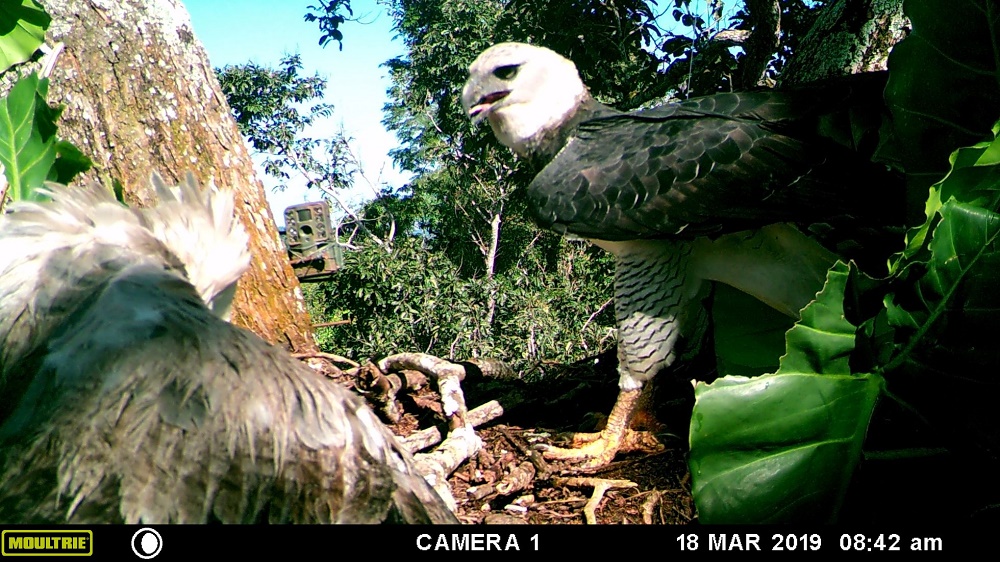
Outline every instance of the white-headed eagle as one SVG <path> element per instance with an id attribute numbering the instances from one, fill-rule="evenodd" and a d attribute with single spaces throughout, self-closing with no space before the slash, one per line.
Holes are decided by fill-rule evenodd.
<path id="1" fill-rule="evenodd" d="M 626 113 L 601 104 L 590 95 L 572 62 L 549 49 L 520 43 L 502 43 L 485 50 L 471 65 L 461 100 L 472 121 L 488 120 L 498 140 L 540 169 L 528 188 L 528 207 L 538 225 L 587 239 L 617 256 L 615 303 L 621 393 L 605 428 L 601 433 L 576 435 L 573 449 L 549 449 L 545 456 L 598 466 L 609 462 L 617 452 L 648 440 L 627 427 L 643 384 L 664 368 L 698 351 L 709 324 L 703 300 L 712 280 L 727 283 L 794 317 L 814 298 L 836 256 L 793 225 L 900 224 L 900 215 L 878 201 L 901 201 L 897 178 L 858 153 L 870 150 L 871 131 L 858 130 L 858 122 L 881 111 L 885 74 L 873 73 L 790 90 L 718 94 Z"/>
<path id="2" fill-rule="evenodd" d="M 123 206 L 101 185 L 73 188 L 49 184 L 50 202 L 18 203 L 0 218 L 0 445 L 0 522 L 35 523 L 375 523 L 379 522 L 458 523 L 443 501 L 414 469 L 412 459 L 358 396 L 295 360 L 287 352 L 226 321 L 238 277 L 249 267 L 248 237 L 234 217 L 232 196 L 214 190 L 200 191 L 192 178 L 170 189 L 154 176 L 160 204 L 141 211 Z"/>

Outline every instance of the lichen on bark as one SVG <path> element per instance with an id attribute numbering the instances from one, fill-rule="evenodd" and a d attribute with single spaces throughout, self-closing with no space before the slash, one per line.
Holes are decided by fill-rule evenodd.
<path id="1" fill-rule="evenodd" d="M 238 216 L 250 235 L 252 266 L 241 279 L 232 320 L 268 340 L 302 353 L 315 350 L 309 319 L 295 278 L 282 246 L 260 181 L 256 177 L 250 156 L 204 50 L 195 37 L 188 14 L 178 0 L 48 0 L 44 6 L 53 18 L 47 40 L 66 44 L 51 77 L 50 102 L 65 104 L 59 134 L 74 143 L 95 162 L 95 168 L 81 180 L 96 180 L 110 186 L 115 180 L 123 184 L 128 203 L 147 207 L 156 200 L 147 180 L 154 170 L 168 181 L 177 181 L 191 170 L 200 181 L 234 191 Z"/>

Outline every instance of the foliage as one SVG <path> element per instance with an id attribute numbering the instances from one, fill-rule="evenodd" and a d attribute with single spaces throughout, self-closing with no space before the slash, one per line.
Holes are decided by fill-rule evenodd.
<path id="1" fill-rule="evenodd" d="M 0 209 L 7 200 L 27 200 L 42 197 L 34 191 L 47 180 L 69 183 L 76 175 L 92 167 L 92 162 L 73 145 L 57 136 L 57 122 L 64 108 L 49 106 L 47 102 L 48 79 L 39 77 L 36 73 L 29 73 L 19 79 L 0 101 L 0 162 L 4 169 L 5 186 L 0 195 Z M 44 32 L 51 20 L 41 7 L 29 0 L 16 7 L 6 6 L 0 13 L 0 62 L 6 72 L 11 65 L 23 62 L 32 56 L 43 40 Z"/>
<path id="2" fill-rule="evenodd" d="M 479 278 L 464 276 L 457 265 L 444 254 L 433 250 L 431 241 L 418 236 L 400 236 L 389 252 L 348 252 L 344 268 L 329 282 L 305 287 L 312 317 L 327 320 L 351 319 L 351 324 L 318 329 L 320 345 L 358 359 L 377 358 L 403 350 L 418 350 L 442 356 L 461 358 L 486 356 L 501 359 L 523 373 L 542 360 L 571 360 L 583 353 L 600 350 L 610 336 L 611 310 L 590 305 L 610 292 L 607 257 L 578 243 L 563 242 L 563 262 L 551 272 L 538 268 L 538 264 L 525 261 L 516 270 L 496 276 L 490 284 Z M 495 293 L 499 297 L 493 322 L 488 322 L 491 295 Z M 593 321 L 581 328 L 580 323 L 593 315 Z M 578 276 L 567 270 L 574 267 L 580 268 Z"/>
<path id="3" fill-rule="evenodd" d="M 895 351 L 884 369 L 908 372 L 948 371 L 960 366 L 972 380 L 989 379 L 986 369 L 992 369 L 1000 360 L 1000 355 L 992 340 L 993 327 L 1000 305 L 995 288 L 1000 279 L 997 267 L 997 235 L 1000 230 L 1000 139 L 1000 122 L 993 127 L 993 139 L 956 151 L 951 158 L 952 170 L 945 178 L 931 188 L 925 224 L 914 230 L 906 249 L 893 264 L 893 275 L 908 283 L 885 297 L 885 319 L 895 330 Z"/>
<path id="4" fill-rule="evenodd" d="M 683 98 L 739 89 L 738 71 L 740 62 L 746 56 L 742 49 L 733 49 L 731 42 L 720 40 L 720 32 L 742 31 L 749 32 L 754 28 L 754 21 L 743 2 L 671 0 L 670 17 L 679 24 L 664 32 L 660 47 L 665 68 L 662 72 L 668 84 Z M 779 50 L 772 57 L 766 68 L 766 76 L 774 81 L 784 69 L 803 36 L 811 29 L 820 10 L 827 1 L 784 0 L 780 2 L 781 12 L 780 39 Z"/>
<path id="5" fill-rule="evenodd" d="M 888 279 L 876 280 L 852 270 L 848 276 L 842 267 L 786 337 L 788 350 L 777 373 L 743 381 L 728 377 L 710 386 L 699 385 L 692 427 L 692 465 L 696 501 L 702 521 L 800 521 L 807 516 L 834 516 L 851 473 L 839 469 L 856 465 L 876 394 L 881 391 L 912 413 L 911 424 L 930 427 L 948 449 L 980 463 L 992 457 L 1000 444 L 994 410 L 982 390 L 998 386 L 992 374 L 1000 362 L 992 337 L 999 305 L 996 294 L 1000 216 L 1000 143 L 996 124 L 991 139 L 951 154 L 952 171 L 929 190 L 925 223 L 908 233 L 906 249 L 893 260 Z M 915 30 L 890 56 L 890 84 L 885 96 L 893 112 L 895 128 L 884 128 L 881 155 L 902 164 L 917 186 L 941 167 L 934 163 L 948 147 L 978 136 L 1000 117 L 1000 86 L 996 51 L 988 47 L 998 35 L 1000 11 L 988 2 L 969 2 L 955 12 L 951 3 L 909 2 L 905 5 Z M 828 385 L 835 379 L 860 389 L 846 411 L 839 393 L 825 388 L 828 398 L 819 412 L 835 423 L 828 434 L 814 432 L 787 404 L 800 404 L 799 390 L 780 390 L 776 383 L 789 369 L 808 374 L 813 384 Z M 817 322 L 808 312 L 820 304 L 825 318 L 823 332 L 802 328 Z M 742 426 L 754 428 L 731 442 L 722 433 Z M 830 439 L 841 447 L 832 466 L 825 446 Z M 948 58 L 928 71 L 928 57 Z M 976 83 L 975 89 L 956 89 L 954 83 Z M 950 25 L 951 17 L 964 18 L 961 29 Z M 766 396 L 759 393 L 760 385 L 770 385 Z"/>
<path id="6" fill-rule="evenodd" d="M 896 157 L 910 174 L 923 174 L 933 177 L 923 184 L 934 183 L 947 169 L 947 157 L 956 148 L 977 142 L 989 134 L 990 126 L 997 118 L 1000 105 L 1000 54 L 1000 6 L 988 0 L 970 0 L 959 2 L 943 0 L 906 0 L 904 9 L 912 24 L 912 33 L 893 50 L 889 58 L 890 76 L 885 99 L 893 112 L 895 132 L 902 141 L 890 155 Z"/>
<path id="7" fill-rule="evenodd" d="M 333 105 L 316 102 L 325 96 L 326 80 L 316 75 L 309 77 L 301 77 L 302 64 L 299 55 L 288 55 L 282 58 L 279 68 L 273 69 L 250 62 L 242 65 L 229 65 L 215 71 L 229 103 L 240 131 L 248 140 L 255 150 L 268 155 L 263 164 L 265 172 L 279 179 L 287 179 L 293 174 L 302 174 L 310 186 L 340 189 L 350 185 L 354 162 L 347 147 L 347 140 L 341 132 L 319 140 L 305 135 L 306 130 L 320 119 L 332 115 Z"/>
<path id="8" fill-rule="evenodd" d="M 33 56 L 38 48 L 43 44 L 45 31 L 51 22 L 51 18 L 35 0 L 22 0 L 19 4 L 14 0 L 7 0 L 0 7 L 0 72 L 4 72 L 11 67 L 24 62 Z"/>
<path id="9" fill-rule="evenodd" d="M 612 260 L 595 249 L 542 232 L 525 218 L 523 197 L 519 189 L 533 175 L 496 142 L 486 128 L 473 129 L 460 107 L 459 96 L 471 60 L 482 50 L 502 38 L 532 40 L 543 37 L 549 45 L 584 58 L 581 67 L 598 97 L 633 107 L 667 93 L 656 72 L 657 58 L 643 49 L 657 33 L 647 2 L 584 2 L 577 5 L 525 1 L 469 3 L 459 2 L 403 1 L 389 3 L 409 56 L 387 62 L 392 80 L 386 123 L 400 138 L 403 146 L 393 154 L 400 167 L 418 174 L 410 185 L 386 193 L 357 214 L 372 235 L 384 238 L 397 229 L 393 248 L 373 248 L 365 234 L 351 241 L 361 249 L 348 255 L 346 267 L 331 284 L 310 291 L 321 318 L 351 317 L 353 325 L 323 330 L 338 349 L 361 357 L 403 349 L 419 349 L 454 358 L 488 355 L 501 358 L 523 371 L 539 360 L 577 360 L 581 353 L 597 353 L 613 342 L 613 312 L 609 302 Z M 413 288 L 445 287 L 455 306 L 440 306 L 446 300 Z"/>
<path id="10" fill-rule="evenodd" d="M 318 0 L 320 5 L 311 5 L 306 8 L 310 11 L 303 16 L 306 22 L 316 22 L 322 34 L 319 42 L 319 46 L 325 46 L 332 40 L 337 41 L 340 49 L 342 50 L 343 33 L 339 29 L 340 25 L 346 22 L 348 18 L 342 11 L 347 11 L 348 16 L 353 16 L 349 0 Z"/>
<path id="11" fill-rule="evenodd" d="M 19 81 L 0 103 L 0 160 L 14 199 L 28 199 L 35 188 L 42 186 L 56 159 L 55 120 L 45 101 L 48 87 L 48 79 L 39 80 L 37 74 L 32 73 Z"/>
<path id="12" fill-rule="evenodd" d="M 786 333 L 787 350 L 776 373 L 753 378 L 727 376 L 710 385 L 698 384 L 690 434 L 693 493 L 703 523 L 833 521 L 861 456 L 867 426 L 884 381 L 877 374 L 852 374 L 848 361 L 855 344 L 855 326 L 846 320 L 843 305 L 850 267 L 840 261 L 828 272 L 827 283 L 814 301 L 802 311 L 802 319 Z"/>

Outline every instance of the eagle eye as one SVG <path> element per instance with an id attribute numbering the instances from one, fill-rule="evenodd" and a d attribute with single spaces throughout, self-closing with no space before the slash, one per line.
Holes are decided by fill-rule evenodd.
<path id="1" fill-rule="evenodd" d="M 509 80 L 513 78 L 517 75 L 520 65 L 514 64 L 516 65 L 506 65 L 498 67 L 494 70 L 492 74 L 498 78 L 502 80 Z"/>

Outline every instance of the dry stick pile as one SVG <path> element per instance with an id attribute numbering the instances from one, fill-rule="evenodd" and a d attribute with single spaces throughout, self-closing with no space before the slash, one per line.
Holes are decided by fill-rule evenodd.
<path id="1" fill-rule="evenodd" d="M 444 439 L 441 428 L 433 426 L 416 431 L 400 440 L 415 457 L 418 468 L 453 509 L 458 508 L 447 479 L 468 459 L 495 461 L 490 454 L 482 449 L 483 443 L 474 428 L 498 419 L 504 412 L 503 407 L 494 399 L 471 410 L 467 408 L 460 383 L 467 377 L 463 365 L 422 353 L 403 353 L 387 357 L 375 364 L 359 365 L 345 358 L 331 354 L 322 354 L 321 358 L 351 365 L 347 372 L 336 370 L 336 374 L 352 377 L 356 387 L 386 420 L 394 424 L 401 420 L 404 411 L 398 399 L 401 392 L 415 393 L 428 388 L 431 382 L 435 383 L 440 395 L 440 405 L 422 399 L 420 405 L 434 410 L 447 420 L 447 435 Z M 527 494 L 516 498 L 503 509 L 523 515 L 534 500 L 531 490 L 536 480 L 549 480 L 553 472 L 540 453 L 503 427 L 499 427 L 504 439 L 520 453 L 521 460 L 512 458 L 499 470 L 500 474 L 487 474 L 482 484 L 465 486 L 467 501 L 481 502 L 498 497 L 513 497 L 522 491 Z M 592 524 L 597 523 L 596 510 L 608 490 L 636 488 L 637 484 L 628 480 L 585 477 L 551 478 L 550 483 L 557 488 L 570 487 L 593 488 L 593 493 L 582 507 L 586 522 Z M 653 511 L 662 494 L 653 490 L 642 506 L 642 520 L 651 523 Z M 499 378 L 511 375 L 488 363 L 479 362 L 475 367 L 487 372 L 486 364 Z M 477 476 L 457 475 L 458 480 L 468 483 Z M 435 449 L 427 454 L 418 452 L 436 445 Z M 501 522 L 513 522 L 503 518 Z"/>

